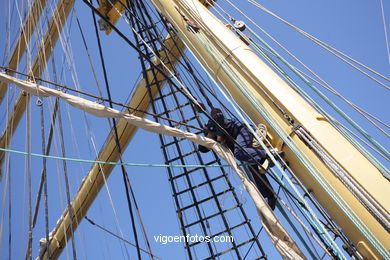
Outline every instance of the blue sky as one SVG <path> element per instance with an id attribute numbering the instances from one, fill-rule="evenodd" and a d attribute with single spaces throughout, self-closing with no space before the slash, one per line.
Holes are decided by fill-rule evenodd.
<path id="1" fill-rule="evenodd" d="M 388 77 L 390 69 L 382 20 L 380 1 L 311 1 L 307 0 L 293 1 L 258 1 L 272 11 L 309 33 Z M 343 63 L 290 28 L 242 0 L 239 6 L 259 24 L 337 90 L 355 103 L 388 123 L 389 97 L 388 91 Z M 186 259 L 183 245 L 179 243 L 164 245 L 153 241 L 154 235 L 181 235 L 167 176 L 166 169 L 146 167 L 127 167 L 154 254 L 164 259 Z M 85 115 L 62 103 L 62 113 L 67 151 L 69 157 L 93 160 L 105 140 L 109 127 L 107 120 Z M 101 35 L 113 100 L 125 103 L 141 71 L 136 54 L 131 48 L 113 32 L 110 36 Z M 98 223 L 118 234 L 120 227 L 125 238 L 133 242 L 133 238 L 120 169 L 116 168 L 87 215 Z M 55 54 L 58 82 L 76 88 L 75 74 L 82 90 L 97 94 L 97 88 L 76 23 L 76 13 L 72 12 L 72 23 L 67 24 L 66 30 L 70 32 L 71 66 L 64 62 L 63 47 L 67 42 L 67 34 L 62 35 L 62 44 L 56 45 Z M 10 173 L 12 177 L 12 250 L 13 260 L 24 257 L 27 244 L 27 203 L 26 156 L 12 154 Z M 122 259 L 125 255 L 118 240 L 84 221 L 76 232 L 77 251 L 79 259 Z M 132 163 L 164 163 L 157 135 L 139 130 L 124 154 L 124 161 Z M 61 162 L 50 159 L 48 163 L 49 203 L 49 230 L 53 228 L 66 204 L 65 189 Z M 87 40 L 100 85 L 104 88 L 90 11 L 81 1 L 77 1 L 75 8 Z M 8 259 L 8 193 L 4 196 L 5 177 L 3 177 L 0 188 L 2 198 L 1 219 L 4 228 L 1 243 L 1 259 Z M 13 2 L 4 0 L 1 4 L 1 18 L 0 35 L 6 35 L 9 2 L 14 13 L 11 19 L 11 43 L 17 34 L 19 26 L 18 15 Z M 68 162 L 72 198 L 89 168 L 89 164 Z M 32 152 L 41 153 L 40 142 L 39 110 L 34 97 L 31 105 L 32 127 Z M 260 228 L 253 204 L 231 171 L 232 180 L 256 231 Z M 328 95 L 376 138 L 384 146 L 389 148 L 389 139 L 377 131 L 342 102 Z M 12 149 L 26 151 L 26 117 L 21 122 L 12 142 Z M 38 240 L 44 236 L 44 215 L 41 209 L 38 218 L 38 223 L 34 231 L 33 258 L 38 255 Z M 32 158 L 33 203 L 36 195 L 42 163 L 40 158 Z M 260 238 L 271 260 L 280 258 L 262 231 Z M 1 65 L 6 66 L 7 37 L 0 37 L 0 53 Z M 5 123 L 3 117 L 7 112 L 7 101 L 0 104 L 0 125 L 2 130 Z M 57 134 L 52 149 L 53 156 L 60 154 L 59 139 Z M 131 35 L 131 31 L 123 20 L 117 24 L 126 35 Z M 60 259 L 72 259 L 71 250 L 67 246 Z M 7 98 L 12 101 L 18 93 L 13 87 Z M 127 246 L 128 251 L 132 258 L 136 257 L 135 248 Z M 50 72 L 41 77 L 54 81 L 50 66 Z M 385 14 L 389 15 L 390 5 L 384 1 Z M 225 0 L 217 2 L 231 11 Z M 45 103 L 46 109 L 54 104 L 49 99 Z M 116 215 L 111 205 L 109 194 L 115 207 Z M 9 173 L 3 165 L 3 175 Z M 388 21 L 385 26 L 390 29 Z M 48 114 L 44 120 L 49 121 Z M 236 19 L 240 18 L 232 12 Z M 142 241 L 142 247 L 147 248 Z M 20 2 L 19 9 L 23 10 Z M 24 71 L 23 65 L 19 70 Z"/>

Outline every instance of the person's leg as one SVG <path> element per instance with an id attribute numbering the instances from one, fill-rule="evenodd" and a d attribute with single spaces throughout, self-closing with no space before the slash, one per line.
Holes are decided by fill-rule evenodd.
<path id="1" fill-rule="evenodd" d="M 241 161 L 248 162 L 258 162 L 262 163 L 263 162 L 265 158 L 265 154 L 264 150 L 261 150 L 252 148 L 253 135 L 244 127 L 237 136 L 235 145 L 234 146 L 234 154 L 236 158 L 237 159 Z"/>
<path id="2" fill-rule="evenodd" d="M 267 201 L 271 209 L 274 210 L 276 205 L 276 199 L 273 188 L 272 187 L 266 175 L 262 175 L 260 176 L 253 171 L 253 168 L 252 171 L 252 175 L 255 181 L 257 187 L 260 192 L 265 199 L 267 199 Z"/>

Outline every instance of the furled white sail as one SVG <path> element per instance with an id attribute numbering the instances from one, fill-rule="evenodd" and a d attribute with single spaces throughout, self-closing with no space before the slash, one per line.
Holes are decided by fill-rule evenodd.
<path id="1" fill-rule="evenodd" d="M 303 254 L 284 228 L 276 216 L 270 208 L 256 187 L 254 183 L 250 182 L 245 174 L 237 164 L 233 155 L 228 148 L 209 138 L 175 128 L 127 113 L 121 112 L 115 109 L 109 108 L 101 104 L 57 90 L 45 87 L 29 81 L 21 80 L 0 72 L 0 81 L 10 84 L 14 84 L 31 95 L 42 97 L 58 97 L 75 107 L 95 116 L 101 117 L 118 118 L 122 118 L 131 124 L 148 131 L 160 134 L 178 137 L 183 137 L 194 143 L 199 144 L 215 151 L 223 159 L 228 163 L 240 178 L 254 202 L 259 215 L 265 229 L 271 240 L 284 259 L 305 259 Z"/>

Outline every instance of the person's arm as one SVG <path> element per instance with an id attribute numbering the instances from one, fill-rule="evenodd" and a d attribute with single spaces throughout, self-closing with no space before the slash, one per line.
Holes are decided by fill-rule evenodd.
<path id="1" fill-rule="evenodd" d="M 226 120 L 224 116 L 221 112 L 213 115 L 213 120 L 214 118 L 215 122 L 213 122 L 214 128 L 214 133 L 218 136 L 225 138 L 226 136 L 225 130 L 226 124 L 226 122 L 227 118 Z"/>
<path id="2" fill-rule="evenodd" d="M 210 151 L 211 150 L 206 147 L 201 145 L 199 145 L 198 148 L 201 153 L 206 153 Z M 215 135 L 211 133 L 207 133 L 206 137 L 210 138 L 214 140 L 215 140 Z"/>

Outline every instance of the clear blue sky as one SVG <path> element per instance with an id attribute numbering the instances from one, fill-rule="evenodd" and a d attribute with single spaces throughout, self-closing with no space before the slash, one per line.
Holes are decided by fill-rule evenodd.
<path id="1" fill-rule="evenodd" d="M 302 29 L 388 77 L 390 73 L 380 1 L 346 0 L 313 1 L 305 0 L 295 1 L 276 0 L 259 2 L 269 9 Z M 342 94 L 389 124 L 389 92 L 385 89 L 344 64 L 285 25 L 244 1 L 240 1 L 240 7 L 260 25 Z M 153 235 L 181 235 L 166 171 L 162 168 L 127 167 L 154 254 L 164 259 L 186 259 L 183 245 L 179 243 L 164 245 L 154 242 Z M 68 157 L 93 160 L 102 145 L 109 130 L 107 120 L 84 115 L 75 109 L 62 104 L 62 114 Z M 101 35 L 113 99 L 124 104 L 141 71 L 136 54 L 131 48 L 113 32 L 110 36 Z M 116 168 L 108 180 L 107 189 L 103 189 L 87 214 L 90 218 L 116 233 L 119 226 L 125 238 L 133 242 L 130 223 L 120 169 Z M 62 42 L 57 44 L 55 54 L 58 82 L 76 88 L 75 80 L 71 75 L 70 70 L 76 71 L 80 87 L 84 91 L 99 94 L 76 23 L 76 14 L 71 13 L 72 21 L 66 29 L 70 31 L 70 56 L 64 58 L 63 46 L 67 45 L 67 36 L 63 35 Z M 24 258 L 27 244 L 27 202 L 26 157 L 12 154 L 11 159 L 12 193 L 12 259 Z M 125 256 L 118 241 L 95 227 L 84 221 L 76 232 L 78 259 L 121 259 Z M 164 163 L 157 135 L 139 130 L 124 154 L 124 161 L 132 163 Z M 49 159 L 48 167 L 50 230 L 52 230 L 66 204 L 65 188 L 61 162 Z M 3 0 L 0 4 L 0 58 L 2 67 L 6 65 L 7 41 L 6 21 L 11 20 L 10 41 L 12 45 L 20 26 L 14 1 Z M 104 88 L 103 79 L 90 11 L 81 1 L 77 1 L 75 7 L 88 43 L 100 84 Z M 5 177 L 0 183 L 1 204 L 0 223 L 3 223 L 0 259 L 8 259 L 8 194 L 4 197 Z M 89 164 L 68 162 L 72 198 L 89 168 Z M 41 153 L 39 111 L 34 97 L 31 108 L 32 114 L 32 152 Z M 260 225 L 252 203 L 238 181 L 232 177 L 233 182 L 255 229 L 259 231 Z M 389 141 L 337 99 L 333 98 L 345 111 L 349 113 L 388 149 Z M 12 149 L 26 151 L 26 117 L 21 122 L 12 142 Z M 33 258 L 37 256 L 39 239 L 44 236 L 44 213 L 41 209 L 38 218 L 38 224 L 34 231 Z M 42 164 L 41 159 L 32 157 L 33 199 L 34 204 Z M 262 231 L 261 240 L 271 260 L 280 258 Z M 7 104 L 5 100 L 0 106 L 0 127 L 4 129 Z M 59 138 L 57 134 L 52 147 L 52 155 L 60 154 Z M 122 19 L 117 25 L 128 35 L 132 32 Z M 67 246 L 60 259 L 71 259 L 71 250 Z M 385 15 L 390 16 L 390 3 L 383 0 Z M 108 194 L 108 189 L 115 206 L 117 221 L 114 216 Z M 132 259 L 136 257 L 135 248 L 127 246 Z M 54 81 L 50 65 L 50 72 L 41 77 Z M 9 96 L 10 101 L 16 98 L 18 92 Z M 225 0 L 220 0 L 219 5 L 228 6 Z M 23 16 L 22 0 L 18 6 Z M 10 19 L 8 12 L 10 3 L 12 14 Z M 45 101 L 46 108 L 54 103 Z M 8 172 L 3 165 L 3 176 Z M 146 248 L 141 235 L 142 247 Z M 30 47 L 34 53 L 35 43 Z M 47 124 L 49 120 L 48 114 L 45 118 Z M 385 26 L 390 30 L 389 21 Z M 72 67 L 67 66 L 68 60 Z"/>

